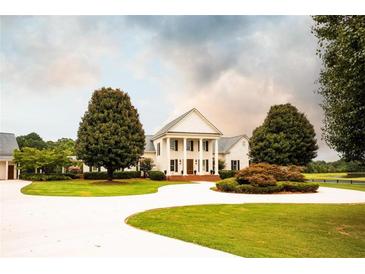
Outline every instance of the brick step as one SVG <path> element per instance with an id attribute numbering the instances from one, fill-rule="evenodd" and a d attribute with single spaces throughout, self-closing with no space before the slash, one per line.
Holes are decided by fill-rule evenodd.
<path id="1" fill-rule="evenodd" d="M 221 180 L 219 179 L 221 178 L 217 175 L 188 175 L 184 176 L 176 175 L 172 175 L 167 177 L 167 180 L 174 181 L 209 181 L 213 182 Z"/>

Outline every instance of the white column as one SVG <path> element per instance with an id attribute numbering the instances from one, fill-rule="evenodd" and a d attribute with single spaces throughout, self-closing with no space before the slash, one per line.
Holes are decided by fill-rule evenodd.
<path id="1" fill-rule="evenodd" d="M 8 180 L 8 161 L 5 161 L 5 180 Z"/>
<path id="2" fill-rule="evenodd" d="M 215 142 L 215 164 L 214 162 L 215 168 L 215 175 L 218 175 L 218 139 L 216 139 Z"/>
<path id="3" fill-rule="evenodd" d="M 214 140 L 210 140 L 209 147 L 209 159 L 208 164 L 209 162 L 209 173 L 212 169 L 213 170 L 214 165 L 213 160 L 213 148 Z"/>
<path id="4" fill-rule="evenodd" d="M 203 147 L 202 142 L 203 144 L 203 140 L 201 137 L 199 140 L 199 165 L 200 169 L 199 170 L 199 174 L 202 175 L 203 173 Z"/>
<path id="5" fill-rule="evenodd" d="M 167 175 L 170 175 L 170 139 L 168 136 L 166 139 L 166 147 L 167 151 L 166 149 L 167 161 L 167 167 L 166 172 L 167 170 Z"/>
<path id="6" fill-rule="evenodd" d="M 186 138 L 183 138 L 183 175 L 187 175 L 187 152 L 186 150 L 187 142 Z"/>

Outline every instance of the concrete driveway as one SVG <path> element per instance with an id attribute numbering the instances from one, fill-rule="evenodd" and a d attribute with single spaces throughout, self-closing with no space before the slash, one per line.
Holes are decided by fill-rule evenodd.
<path id="1" fill-rule="evenodd" d="M 365 192 L 320 187 L 318 194 L 297 194 L 285 195 L 281 194 L 261 195 L 234 194 L 214 192 L 209 189 L 215 184 L 206 182 L 197 184 L 175 185 L 166 186 L 159 189 L 158 193 L 142 195 L 111 197 L 55 197 L 23 195 L 19 189 L 30 182 L 14 181 L 9 182 L 1 181 L 0 186 L 1 239 L 0 253 L 2 257 L 55 256 L 59 257 L 82 256 L 165 257 L 235 257 L 230 254 L 188 243 L 136 229 L 127 225 L 124 221 L 128 216 L 148 209 L 186 205 L 225 203 L 229 204 L 244 203 L 365 203 Z"/>

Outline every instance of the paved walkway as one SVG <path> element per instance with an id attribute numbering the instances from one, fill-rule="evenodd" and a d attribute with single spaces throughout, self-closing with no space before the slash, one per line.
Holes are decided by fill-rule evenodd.
<path id="1" fill-rule="evenodd" d="M 0 256 L 6 257 L 13 256 L 56 256 L 60 257 L 75 256 L 105 256 L 150 257 L 156 256 L 173 257 L 232 257 L 233 255 L 136 229 L 131 227 L 124 223 L 125 218 L 131 215 L 148 209 L 175 206 L 199 204 L 230 203 L 339 203 L 365 203 L 365 192 L 320 187 L 319 193 L 311 194 L 291 194 L 253 195 L 221 193 L 209 190 L 215 184 L 206 182 L 197 184 L 175 185 L 166 186 L 159 189 L 158 193 L 142 195 L 111 197 L 55 197 L 22 195 L 19 190 L 29 182 L 17 181 L 7 182 L 1 181 L 0 186 L 1 242 L 0 251 Z"/>

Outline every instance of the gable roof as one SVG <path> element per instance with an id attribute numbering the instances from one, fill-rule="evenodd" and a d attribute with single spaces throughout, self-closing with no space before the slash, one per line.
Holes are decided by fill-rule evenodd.
<path id="1" fill-rule="evenodd" d="M 154 136 L 152 135 L 146 135 L 145 138 L 146 145 L 145 146 L 144 152 L 155 152 L 155 149 L 152 138 Z"/>
<path id="2" fill-rule="evenodd" d="M 11 133 L 4 133 L 0 132 L 0 156 L 12 156 L 14 150 L 19 148 L 15 136 L 15 134 Z"/>
<path id="3" fill-rule="evenodd" d="M 245 135 L 237 135 L 239 136 L 227 137 L 221 137 L 218 142 L 218 152 L 221 153 L 227 153 L 237 142 L 243 138 L 246 138 L 244 139 L 248 140 L 248 137 Z"/>
<path id="4" fill-rule="evenodd" d="M 195 112 L 200 116 L 212 127 L 221 135 L 222 135 L 221 131 L 214 126 L 209 120 L 205 118 L 205 116 L 200 113 L 196 108 L 194 108 L 190 110 L 179 116 L 167 124 L 157 132 L 154 134 L 152 139 L 156 139 L 160 136 L 164 134 L 169 132 L 169 130 L 181 121 L 190 114 L 190 113 Z"/>

